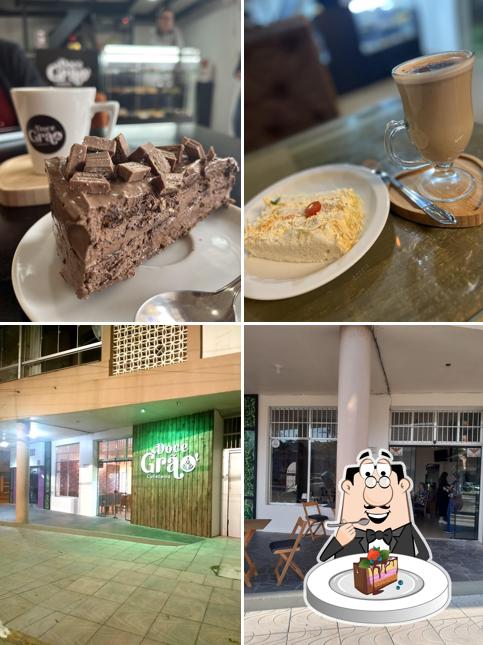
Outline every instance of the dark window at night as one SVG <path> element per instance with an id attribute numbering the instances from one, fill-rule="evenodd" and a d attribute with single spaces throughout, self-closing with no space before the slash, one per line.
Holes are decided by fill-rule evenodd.
<path id="1" fill-rule="evenodd" d="M 24 328 L 23 333 L 23 361 L 39 358 L 86 346 L 100 341 L 100 327 L 88 325 L 43 325 Z M 23 367 L 23 375 L 28 376 L 101 360 L 101 346 L 89 350 L 58 357 Z"/>
<path id="2" fill-rule="evenodd" d="M 19 331 L 18 326 L 4 326 L 0 328 L 0 382 L 4 382 L 16 379 L 18 376 L 18 353 Z"/>
<path id="3" fill-rule="evenodd" d="M 57 496 L 79 497 L 79 443 L 56 447 L 56 471 L 55 494 Z"/>

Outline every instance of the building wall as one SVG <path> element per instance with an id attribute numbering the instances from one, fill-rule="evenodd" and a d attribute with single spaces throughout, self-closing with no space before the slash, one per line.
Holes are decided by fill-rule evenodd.
<path id="1" fill-rule="evenodd" d="M 78 435 L 68 439 L 52 441 L 51 510 L 90 516 L 97 516 L 97 493 L 98 475 L 96 446 L 95 442 L 104 439 L 124 438 L 132 435 L 132 426 L 92 434 Z M 79 474 L 79 497 L 55 497 L 56 484 L 55 461 L 56 446 L 80 443 Z"/>
<path id="2" fill-rule="evenodd" d="M 218 354 L 202 359 L 201 326 L 189 325 L 188 330 L 188 354 L 186 362 L 115 376 L 110 376 L 110 327 L 103 327 L 102 361 L 32 376 L 15 381 L 15 393 L 12 395 L 12 382 L 0 383 L 0 421 L 112 407 L 133 404 L 176 399 L 237 391 L 240 389 L 240 352 L 219 355 L 224 341 L 213 339 L 214 344 L 218 347 Z M 222 325 L 217 333 L 222 337 L 225 333 Z"/>
<path id="3" fill-rule="evenodd" d="M 239 326 L 235 325 L 204 325 L 202 331 L 202 358 L 208 358 L 241 352 L 241 339 Z"/>
<path id="4" fill-rule="evenodd" d="M 268 504 L 270 480 L 269 415 L 269 406 L 337 406 L 337 394 L 312 396 L 300 395 L 268 395 L 260 394 L 259 399 L 258 428 L 257 498 L 257 517 L 272 520 L 265 530 L 271 532 L 287 532 L 291 530 L 297 518 L 304 515 L 302 506 L 297 504 Z M 374 449 L 387 448 L 389 444 L 389 433 L 391 408 L 403 407 L 412 408 L 483 408 L 482 394 L 477 393 L 429 393 L 419 394 L 371 395 L 370 404 L 369 447 Z M 480 500 L 479 540 L 483 542 L 483 500 Z M 327 509 L 323 509 L 331 520 L 333 514 Z M 483 466 L 480 480 L 483 484 Z M 344 439 L 339 436 L 339 441 Z"/>

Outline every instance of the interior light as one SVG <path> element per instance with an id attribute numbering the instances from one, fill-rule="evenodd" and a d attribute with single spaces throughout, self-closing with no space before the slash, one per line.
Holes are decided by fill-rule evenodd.
<path id="1" fill-rule="evenodd" d="M 31 420 L 29 421 L 36 421 L 38 417 L 32 416 L 28 418 Z"/>
<path id="2" fill-rule="evenodd" d="M 382 8 L 387 4 L 387 0 L 351 0 L 348 7 L 351 12 L 355 14 L 362 13 L 366 11 L 370 11 Z"/>
<path id="3" fill-rule="evenodd" d="M 38 438 L 39 434 L 39 431 L 35 429 L 31 429 L 28 435 L 28 436 L 30 439 L 34 439 Z"/>
<path id="4" fill-rule="evenodd" d="M 7 441 L 3 440 L 0 443 L 0 448 L 7 448 L 9 445 Z"/>
<path id="5" fill-rule="evenodd" d="M 146 411 L 144 408 L 140 410 L 141 414 L 144 414 Z"/>

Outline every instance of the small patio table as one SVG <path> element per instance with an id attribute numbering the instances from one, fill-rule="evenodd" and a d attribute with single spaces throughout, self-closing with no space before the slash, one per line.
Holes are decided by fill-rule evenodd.
<path id="1" fill-rule="evenodd" d="M 259 574 L 255 564 L 248 551 L 248 547 L 257 530 L 263 530 L 271 521 L 271 519 L 250 519 L 244 521 L 244 558 L 248 565 L 248 569 L 244 572 L 244 581 L 247 586 L 251 588 L 252 587 L 251 578 Z"/>

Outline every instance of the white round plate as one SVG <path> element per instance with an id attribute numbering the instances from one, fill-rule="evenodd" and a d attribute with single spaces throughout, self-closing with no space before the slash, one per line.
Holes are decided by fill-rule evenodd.
<path id="1" fill-rule="evenodd" d="M 183 290 L 216 291 L 240 274 L 240 209 L 232 205 L 216 211 L 199 223 L 185 236 L 137 268 L 136 275 L 132 278 L 115 284 L 82 300 L 78 299 L 73 290 L 60 275 L 61 263 L 56 253 L 51 214 L 45 215 L 28 230 L 17 247 L 12 264 L 12 279 L 14 291 L 22 308 L 32 322 L 122 322 L 133 321 L 137 310 L 144 301 L 156 294 L 164 291 Z"/>
<path id="2" fill-rule="evenodd" d="M 271 300 L 288 298 L 308 292 L 329 282 L 347 270 L 366 254 L 382 232 L 388 216 L 390 204 L 389 194 L 383 181 L 366 168 L 348 164 L 335 164 L 312 168 L 292 175 L 274 184 L 253 198 L 245 207 L 245 223 L 252 223 L 259 217 L 263 203 L 263 197 L 271 195 L 323 192 L 343 188 L 353 188 L 361 198 L 364 206 L 365 222 L 363 231 L 359 240 L 350 251 L 334 262 L 324 267 L 319 263 L 298 263 L 278 262 L 245 256 L 245 297 L 260 300 Z"/>
<path id="3" fill-rule="evenodd" d="M 404 582 L 397 591 L 396 584 L 389 585 L 376 595 L 366 595 L 356 590 L 353 584 L 353 563 L 359 561 L 360 556 L 346 556 L 316 565 L 305 576 L 304 595 L 307 605 L 316 611 L 331 619 L 357 624 L 372 625 L 405 623 L 425 619 L 441 610 L 448 605 L 451 599 L 451 581 L 445 570 L 435 563 L 404 555 L 395 554 L 398 559 L 398 579 Z"/>

